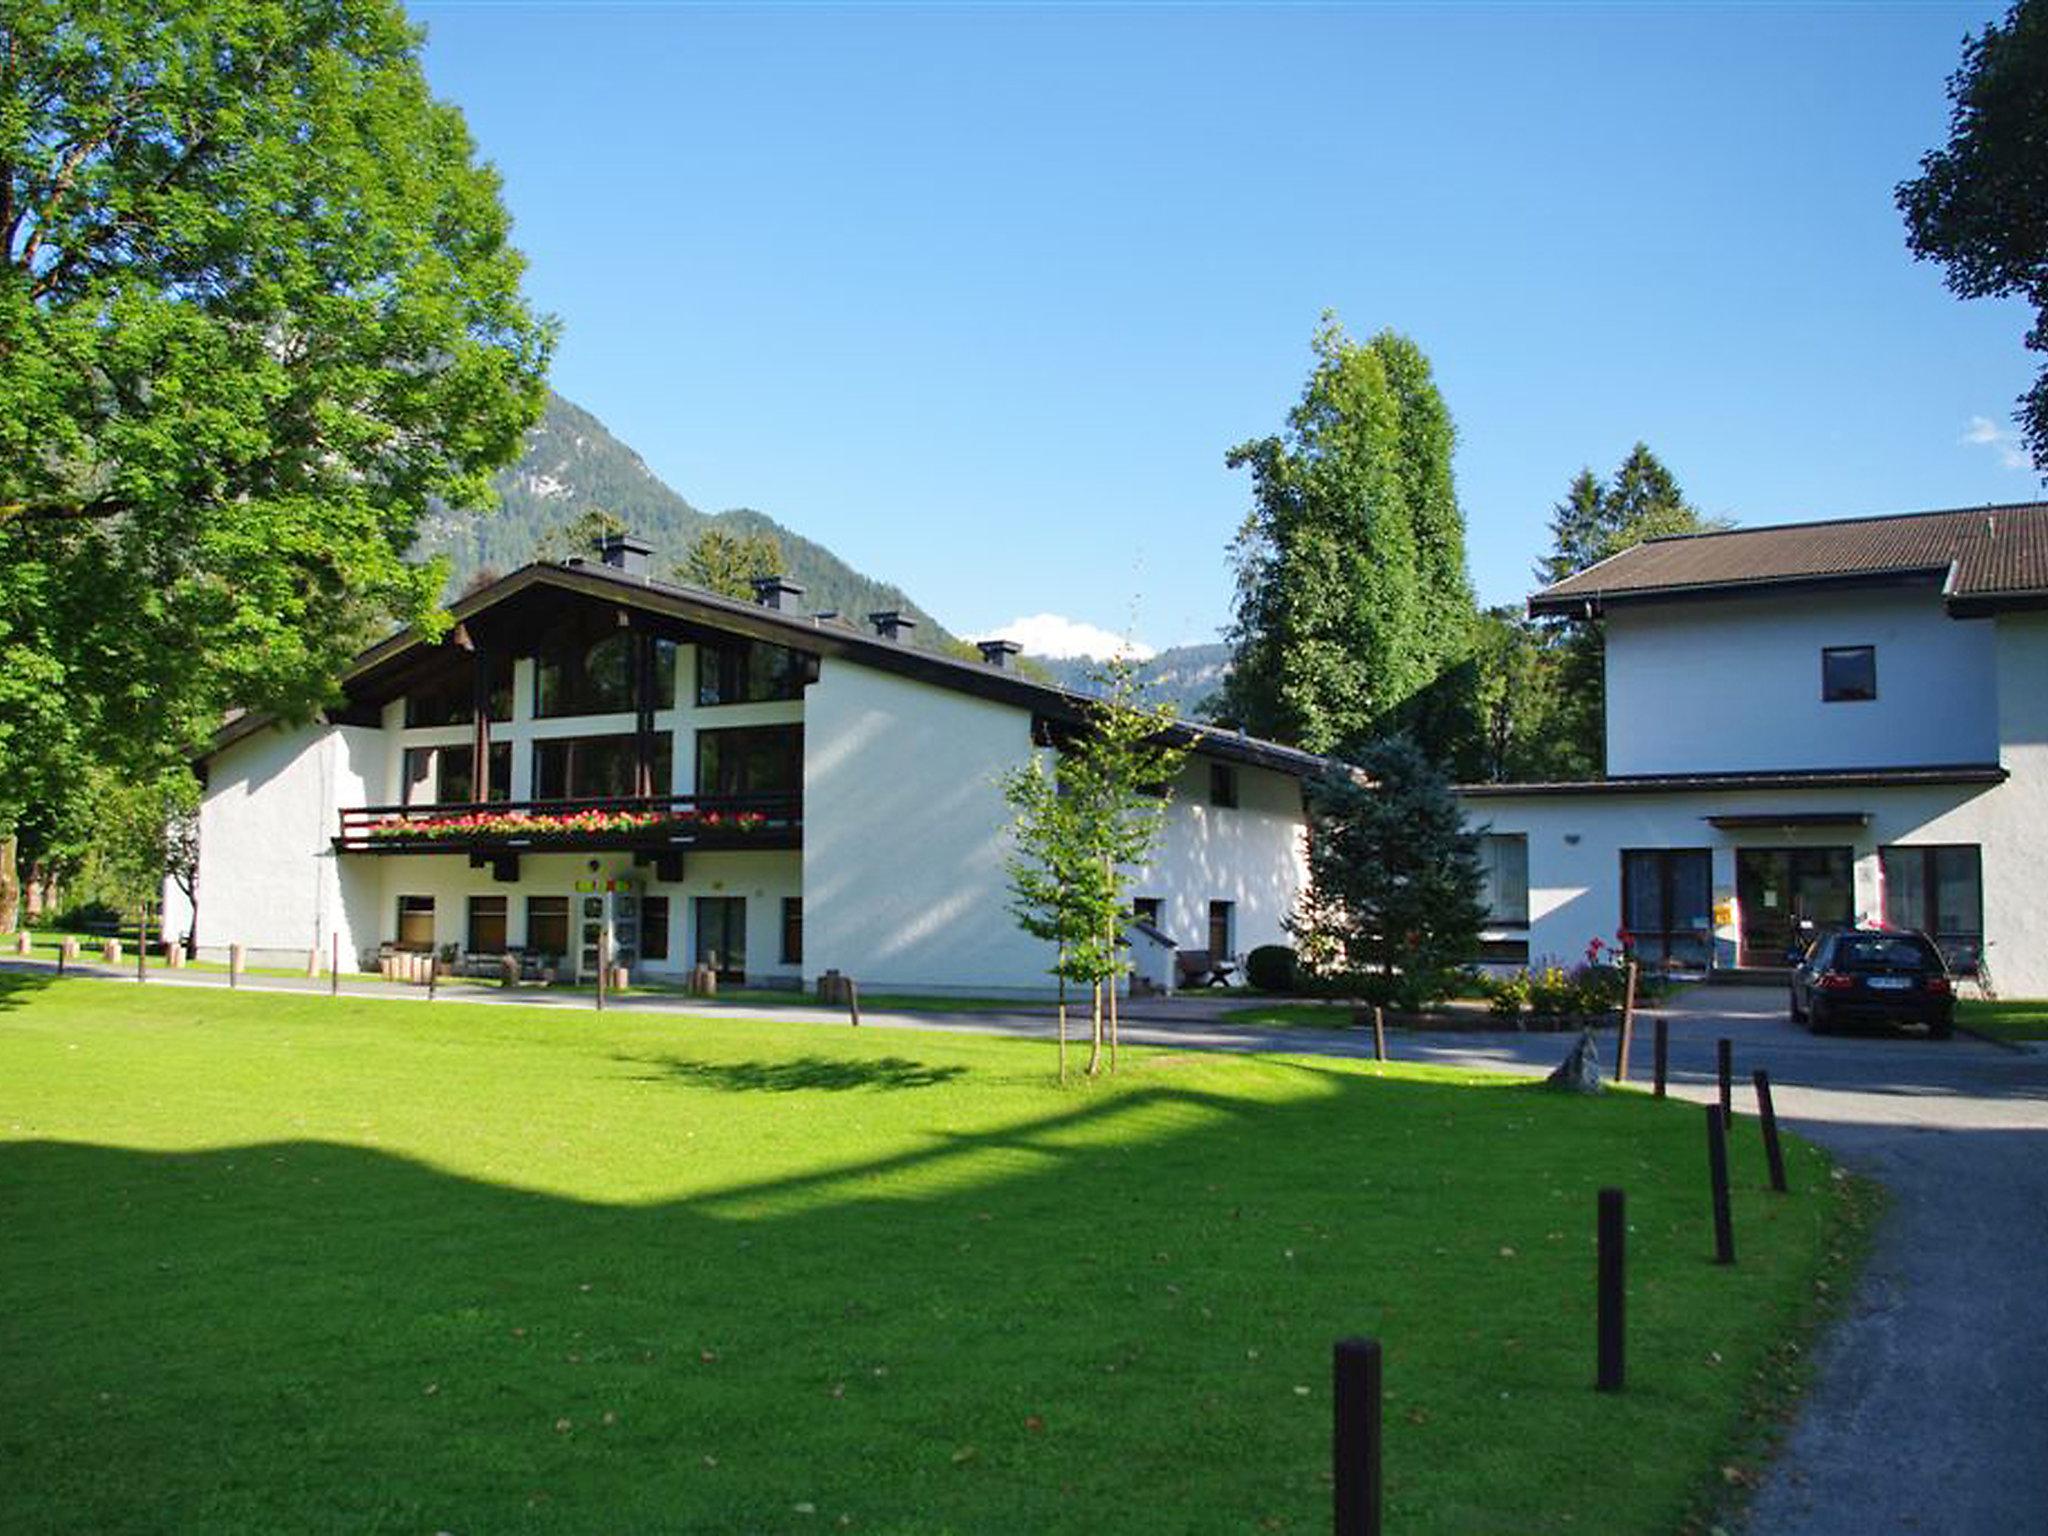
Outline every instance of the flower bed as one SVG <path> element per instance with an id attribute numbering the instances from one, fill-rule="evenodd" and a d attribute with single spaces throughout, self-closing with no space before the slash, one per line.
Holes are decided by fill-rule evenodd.
<path id="1" fill-rule="evenodd" d="M 764 829 L 771 819 L 763 812 L 674 810 L 652 811 L 590 809 L 563 813 L 507 812 L 478 812 L 435 818 L 393 816 L 364 828 L 364 835 L 379 841 L 467 841 L 486 838 L 550 840 L 621 834 L 662 834 L 716 830 L 750 834 Z"/>

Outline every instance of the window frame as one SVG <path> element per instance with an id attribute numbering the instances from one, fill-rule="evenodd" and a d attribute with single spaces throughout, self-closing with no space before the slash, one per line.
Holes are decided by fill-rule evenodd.
<path id="1" fill-rule="evenodd" d="M 532 893 L 525 896 L 525 951 L 531 954 L 556 956 L 566 964 L 570 953 L 569 947 L 571 915 L 570 898 L 566 895 Z M 536 904 L 557 904 L 561 926 L 559 946 L 545 946 L 537 942 L 534 935 L 536 912 Z M 556 914 L 542 913 L 543 920 L 550 919 Z"/>
<path id="2" fill-rule="evenodd" d="M 786 896 L 781 899 L 779 934 L 779 963 L 801 965 L 803 961 L 803 900 L 801 896 Z"/>
<path id="3" fill-rule="evenodd" d="M 401 893 L 397 898 L 395 934 L 393 944 L 394 949 L 415 953 L 434 953 L 437 934 L 435 897 L 431 895 Z M 407 938 L 408 919 L 413 920 L 414 927 L 423 916 L 426 924 L 426 936 L 423 943 L 417 936 Z"/>
<path id="4" fill-rule="evenodd" d="M 1238 808 L 1240 803 L 1240 783 L 1236 765 L 1212 761 L 1209 765 L 1209 803 L 1212 807 L 1232 809 Z"/>
<path id="5" fill-rule="evenodd" d="M 1236 903 L 1231 900 L 1212 899 L 1208 904 L 1207 931 L 1208 951 L 1213 962 L 1226 962 L 1234 958 L 1237 935 L 1235 923 Z M 1219 948 L 1216 941 L 1220 923 L 1224 944 Z"/>
<path id="6" fill-rule="evenodd" d="M 465 952 L 471 954 L 504 954 L 509 948 L 510 903 L 504 894 L 471 894 L 466 897 L 465 916 Z M 499 939 L 493 944 L 479 942 L 479 920 L 481 916 L 488 920 L 488 914 L 479 910 L 493 904 L 497 906 L 496 921 Z"/>
<path id="7" fill-rule="evenodd" d="M 1850 702 L 1875 702 L 1879 696 L 1875 644 L 1822 647 L 1822 702 L 1827 703 Z M 1857 657 L 1865 658 L 1868 678 L 1867 691 L 1861 691 L 1856 686 L 1831 676 L 1832 667 Z"/>
<path id="8" fill-rule="evenodd" d="M 1888 926 L 1908 927 L 1896 919 L 1894 911 L 1895 867 L 1910 858 L 1920 863 L 1921 901 L 1928 921 L 1912 928 L 1924 934 L 1934 943 L 1952 972 L 1959 975 L 1975 975 L 1984 945 L 1984 897 L 1982 844 L 1945 843 L 1881 845 L 1878 849 L 1883 917 Z M 1975 929 L 1958 927 L 1946 922 L 1940 894 L 1940 854 L 1968 853 L 1974 859 Z"/>

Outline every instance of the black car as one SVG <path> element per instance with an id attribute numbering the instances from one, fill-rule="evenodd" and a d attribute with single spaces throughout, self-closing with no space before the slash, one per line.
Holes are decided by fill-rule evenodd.
<path id="1" fill-rule="evenodd" d="M 1824 1034 L 1839 1026 L 1856 1023 L 1924 1024 L 1935 1039 L 1952 1035 L 1955 1003 L 1952 980 L 1938 947 L 1922 933 L 1896 930 L 1844 929 L 1824 932 L 1790 974 L 1790 1010 L 1793 1021 L 1804 1021 L 1812 1033 Z"/>

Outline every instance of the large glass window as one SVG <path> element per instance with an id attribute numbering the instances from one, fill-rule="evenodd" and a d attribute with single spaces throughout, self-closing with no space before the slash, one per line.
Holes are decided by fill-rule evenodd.
<path id="1" fill-rule="evenodd" d="M 1623 851 L 1622 886 L 1623 926 L 1639 962 L 1647 968 L 1705 970 L 1711 961 L 1712 931 L 1711 857 L 1707 849 L 1649 849 Z"/>
<path id="2" fill-rule="evenodd" d="M 702 643 L 697 648 L 697 701 L 700 706 L 709 706 L 802 698 L 803 686 L 817 678 L 816 657 L 764 642 L 733 641 L 721 643 Z"/>
<path id="3" fill-rule="evenodd" d="M 629 732 L 614 735 L 557 738 L 534 743 L 533 798 L 547 800 L 633 797 L 636 793 L 637 737 Z M 670 791 L 673 758 L 673 736 L 662 730 L 653 736 L 652 793 L 665 797 Z"/>
<path id="4" fill-rule="evenodd" d="M 1975 971 L 1983 944 L 1981 857 L 1979 845 L 1895 846 L 1880 849 L 1885 922 L 1890 926 L 1921 931 L 1935 940 L 1951 969 L 1967 974 Z"/>
<path id="5" fill-rule="evenodd" d="M 800 724 L 766 727 L 701 731 L 697 733 L 697 793 L 701 796 L 729 796 L 799 793 L 802 785 L 803 736 Z"/>
<path id="6" fill-rule="evenodd" d="M 475 678 L 473 657 L 451 665 L 441 677 L 406 694 L 404 722 L 408 728 L 472 723 L 474 719 Z M 484 652 L 483 664 L 486 670 L 489 718 L 500 722 L 512 718 L 513 658 L 510 653 Z"/>
<path id="7" fill-rule="evenodd" d="M 1479 853 L 1484 882 L 1481 898 L 1489 927 L 1526 928 L 1529 922 L 1528 861 L 1528 840 L 1525 834 L 1488 834 L 1479 838 Z"/>
<path id="8" fill-rule="evenodd" d="M 507 898 L 501 895 L 469 896 L 467 906 L 467 951 L 473 954 L 503 954 L 507 944 Z"/>
<path id="9" fill-rule="evenodd" d="M 489 749 L 489 774 L 484 796 L 476 796 L 473 771 L 474 749 L 468 745 L 427 749 L 438 753 L 438 780 L 434 799 L 442 804 L 471 803 L 479 799 L 501 801 L 510 799 L 512 759 L 511 743 L 492 743 Z"/>
<path id="10" fill-rule="evenodd" d="M 399 949 L 422 952 L 430 951 L 434 948 L 435 930 L 435 900 L 432 896 L 401 895 L 398 900 L 396 945 Z"/>
<path id="11" fill-rule="evenodd" d="M 529 896 L 526 901 L 526 949 L 530 954 L 563 957 L 568 952 L 568 898 L 564 896 Z"/>
<path id="12" fill-rule="evenodd" d="M 536 649 L 535 714 L 542 717 L 632 711 L 632 636 L 609 609 L 584 609 L 576 611 L 543 633 Z"/>

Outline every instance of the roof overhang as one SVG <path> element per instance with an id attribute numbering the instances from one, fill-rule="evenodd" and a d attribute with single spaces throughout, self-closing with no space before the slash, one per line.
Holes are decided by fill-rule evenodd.
<path id="1" fill-rule="evenodd" d="M 1637 775 L 1568 782 L 1471 784 L 1457 786 L 1459 796 L 1470 799 L 1563 797 L 1724 792 L 1777 792 L 1808 789 L 1875 789 L 1930 786 L 1983 787 L 2003 783 L 2010 771 L 1996 763 L 1894 767 L 1711 773 L 1682 775 Z"/>
<path id="2" fill-rule="evenodd" d="M 1556 592 L 1548 589 L 1532 596 L 1526 604 L 1529 616 L 1596 620 L 1612 609 L 1724 599 L 1733 596 L 1796 596 L 1805 594 L 1917 588 L 1941 589 L 1950 578 L 1951 564 L 1873 571 L 1770 576 L 1679 584 Z M 1952 611 L 1957 600 L 1949 599 Z"/>
<path id="3" fill-rule="evenodd" d="M 1825 827 L 1859 827 L 1868 825 L 1871 813 L 1860 811 L 1781 811 L 1769 812 L 1707 815 L 1701 819 L 1720 830 L 1771 830 Z"/>

